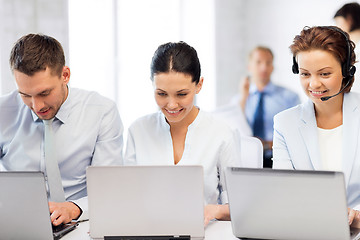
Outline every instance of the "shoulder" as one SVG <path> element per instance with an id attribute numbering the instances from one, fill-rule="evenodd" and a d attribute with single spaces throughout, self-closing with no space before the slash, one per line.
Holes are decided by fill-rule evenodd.
<path id="1" fill-rule="evenodd" d="M 283 111 L 282 111 L 274 116 L 274 125 L 279 125 L 283 124 L 287 122 L 291 124 L 293 124 L 300 119 L 302 112 L 305 107 L 304 104 L 299 104 L 299 105 L 292 107 Z"/>
<path id="2" fill-rule="evenodd" d="M 283 97 L 290 98 L 298 98 L 298 94 L 291 90 L 285 87 L 274 84 L 273 84 L 275 92 L 278 94 L 282 95 Z"/>
<path id="3" fill-rule="evenodd" d="M 5 115 L 11 113 L 11 112 L 18 113 L 23 110 L 27 108 L 27 107 L 22 100 L 17 90 L 14 91 L 0 97 L 0 108 L 2 112 L 1 116 L 2 115 Z M 6 112 L 6 114 L 3 113 Z"/>
<path id="4" fill-rule="evenodd" d="M 130 125 L 129 130 L 132 131 L 149 129 L 154 129 L 154 127 L 160 124 L 161 120 L 161 111 L 143 116 L 137 119 Z"/>
<path id="5" fill-rule="evenodd" d="M 234 130 L 232 130 L 228 124 L 222 119 L 221 119 L 213 113 L 207 112 L 200 110 L 197 119 L 196 125 L 195 127 L 206 132 L 214 134 L 219 134 L 219 136 L 223 136 L 228 134 L 230 135 L 232 134 Z"/>
<path id="6" fill-rule="evenodd" d="M 71 96 L 74 101 L 81 101 L 85 103 L 85 104 L 94 105 L 111 105 L 116 104 L 112 100 L 102 95 L 97 92 L 93 91 L 89 91 L 82 89 L 75 88 L 71 88 L 70 91 Z"/>
<path id="7" fill-rule="evenodd" d="M 346 93 L 344 94 L 345 98 L 351 101 L 356 101 L 354 102 L 360 103 L 360 93 L 356 92 L 348 92 L 350 93 Z"/>
<path id="8" fill-rule="evenodd" d="M 70 91 L 69 102 L 68 100 L 63 104 L 65 109 L 69 107 L 74 111 L 88 111 L 93 113 L 97 112 L 99 114 L 106 114 L 119 113 L 115 102 L 112 100 L 94 91 L 89 91 L 75 88 L 71 88 Z"/>

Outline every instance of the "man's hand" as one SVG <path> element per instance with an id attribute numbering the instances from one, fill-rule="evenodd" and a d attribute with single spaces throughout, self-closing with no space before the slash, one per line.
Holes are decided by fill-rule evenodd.
<path id="1" fill-rule="evenodd" d="M 353 227 L 358 228 L 360 228 L 360 212 L 356 210 L 348 208 L 348 212 L 349 224 L 350 225 Z"/>
<path id="2" fill-rule="evenodd" d="M 71 202 L 60 202 L 62 203 L 54 202 L 49 202 L 49 208 L 51 216 L 51 221 L 54 226 L 57 226 L 63 223 L 67 223 L 73 220 L 73 219 L 77 219 L 80 215 L 81 211 L 77 205 Z"/>
<path id="3" fill-rule="evenodd" d="M 239 85 L 240 99 L 240 103 L 239 101 L 240 106 L 244 112 L 245 108 L 246 102 L 249 95 L 250 81 L 249 77 L 244 77 L 246 78 L 243 78 Z"/>

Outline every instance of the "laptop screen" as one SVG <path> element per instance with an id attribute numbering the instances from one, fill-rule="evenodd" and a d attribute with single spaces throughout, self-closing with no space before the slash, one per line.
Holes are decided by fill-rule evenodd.
<path id="1" fill-rule="evenodd" d="M 236 237 L 275 239 L 349 239 L 350 234 L 347 219 L 347 208 L 345 186 L 343 173 L 338 172 L 287 170 L 259 169 L 235 168 L 227 168 L 225 174 L 229 200 L 230 213 L 232 221 L 233 232 Z"/>
<path id="2" fill-rule="evenodd" d="M 203 171 L 202 166 L 114 166 L 112 167 L 89 167 L 87 171 L 90 231 L 91 238 L 102 238 L 106 236 L 167 236 L 178 235 L 176 236 L 188 235 L 192 237 L 204 237 L 204 213 L 203 180 Z"/>

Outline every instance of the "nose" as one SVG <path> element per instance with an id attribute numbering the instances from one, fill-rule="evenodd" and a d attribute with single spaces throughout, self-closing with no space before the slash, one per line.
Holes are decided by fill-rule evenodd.
<path id="1" fill-rule="evenodd" d="M 178 107 L 178 103 L 176 99 L 174 97 L 170 97 L 168 102 L 167 107 L 170 109 L 176 109 Z"/>
<path id="2" fill-rule="evenodd" d="M 43 102 L 40 98 L 34 97 L 32 99 L 32 109 L 36 112 L 37 112 L 43 109 L 44 107 L 45 106 L 44 101 Z"/>
<path id="3" fill-rule="evenodd" d="M 316 89 L 320 87 L 321 87 L 322 84 L 320 80 L 316 77 L 311 77 L 309 80 L 309 85 L 311 89 Z"/>

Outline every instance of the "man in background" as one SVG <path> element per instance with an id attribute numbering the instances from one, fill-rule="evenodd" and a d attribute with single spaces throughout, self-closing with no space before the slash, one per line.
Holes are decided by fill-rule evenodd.
<path id="1" fill-rule="evenodd" d="M 0 120 L 0 171 L 41 171 L 45 174 L 48 192 L 50 213 L 53 226 L 69 222 L 74 219 L 86 219 L 88 210 L 86 180 L 86 167 L 93 165 L 120 165 L 122 161 L 123 133 L 123 126 L 115 103 L 97 93 L 71 88 L 68 85 L 70 78 L 70 68 L 65 65 L 65 58 L 62 46 L 56 39 L 45 35 L 37 34 L 30 34 L 20 38 L 15 44 L 11 52 L 10 61 L 11 69 L 14 75 L 18 89 L 0 98 L 0 107 L 1 111 Z"/>
<path id="2" fill-rule="evenodd" d="M 250 74 L 240 84 L 240 93 L 232 99 L 233 101 L 240 105 L 252 130 L 254 136 L 258 138 L 262 141 L 264 149 L 264 157 L 263 166 L 266 168 L 272 168 L 272 152 L 273 130 L 273 118 L 277 113 L 294 106 L 300 103 L 300 99 L 296 93 L 283 87 L 276 85 L 271 82 L 271 75 L 274 68 L 273 63 L 274 57 L 272 52 L 269 48 L 262 46 L 256 46 L 250 53 L 248 59 L 248 70 Z"/>

